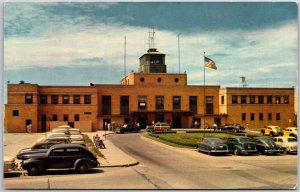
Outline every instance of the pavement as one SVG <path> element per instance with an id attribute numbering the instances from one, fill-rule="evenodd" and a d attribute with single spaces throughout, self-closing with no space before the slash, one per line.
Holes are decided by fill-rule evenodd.
<path id="1" fill-rule="evenodd" d="M 100 162 L 100 167 L 117 167 L 130 166 L 137 165 L 138 163 L 138 161 L 124 152 L 118 148 L 111 142 L 107 139 L 106 138 L 107 136 L 108 138 L 110 134 L 115 134 L 114 132 L 110 131 L 99 131 L 95 132 L 87 132 L 83 134 L 87 134 L 92 141 L 94 136 L 97 134 L 101 137 L 100 138 L 104 140 L 104 143 L 106 147 L 105 149 L 99 149 L 99 151 L 105 156 L 104 160 L 103 158 L 98 159 Z"/>

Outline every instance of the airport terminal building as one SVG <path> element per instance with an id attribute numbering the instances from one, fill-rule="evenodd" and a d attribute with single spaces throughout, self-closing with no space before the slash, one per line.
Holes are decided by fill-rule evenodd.
<path id="1" fill-rule="evenodd" d="M 139 72 L 129 74 L 121 80 L 120 84 L 92 84 L 85 86 L 46 86 L 28 83 L 22 81 L 18 84 L 8 84 L 7 103 L 5 107 L 5 116 L 4 125 L 8 132 L 26 132 L 26 126 L 32 123 L 32 132 L 45 132 L 54 127 L 65 124 L 87 131 L 95 131 L 99 129 L 104 129 L 106 123 L 113 123 L 121 124 L 138 121 L 143 129 L 150 122 L 169 122 L 173 128 L 184 128 L 193 127 L 196 121 L 203 127 L 204 122 L 211 126 L 215 123 L 220 125 L 232 123 L 238 123 L 244 126 L 248 123 L 250 127 L 263 127 L 267 125 L 277 125 L 283 127 L 291 126 L 296 124 L 294 88 L 272 88 L 230 87 L 222 88 L 218 85 L 213 86 L 193 85 L 188 85 L 186 73 L 167 73 L 165 61 L 165 55 L 154 48 L 150 48 L 140 59 Z"/>

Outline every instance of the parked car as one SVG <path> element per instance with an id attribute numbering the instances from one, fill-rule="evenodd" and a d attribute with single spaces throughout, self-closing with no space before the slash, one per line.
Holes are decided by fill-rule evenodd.
<path id="1" fill-rule="evenodd" d="M 73 141 L 69 138 L 71 137 L 64 136 L 60 136 L 62 137 L 53 137 L 49 138 L 45 137 L 42 137 L 37 140 L 37 143 L 42 142 L 59 142 L 61 144 L 65 144 L 70 143 Z"/>
<path id="2" fill-rule="evenodd" d="M 68 130 L 70 135 L 82 135 L 81 131 L 79 130 L 81 129 L 76 128 L 72 128 Z"/>
<path id="3" fill-rule="evenodd" d="M 69 128 L 67 129 L 72 128 L 68 125 L 60 125 L 62 126 L 58 126 L 58 128 Z"/>
<path id="4" fill-rule="evenodd" d="M 47 152 L 50 147 L 56 144 L 61 144 L 58 142 L 42 142 L 40 143 L 36 143 L 30 147 L 29 148 L 25 148 L 19 151 L 17 155 L 17 159 L 21 160 L 25 160 L 24 155 L 28 154 L 37 153 L 43 153 Z"/>
<path id="5" fill-rule="evenodd" d="M 4 162 L 4 173 L 8 173 L 17 169 L 17 165 L 15 161 L 15 157 L 6 156 L 5 155 L 3 160 L 4 160 L 3 164 Z"/>
<path id="6" fill-rule="evenodd" d="M 37 175 L 42 172 L 49 169 L 64 169 L 68 168 L 71 169 L 75 169 L 77 173 L 83 173 L 87 172 L 89 168 L 94 168 L 100 165 L 98 162 L 96 157 L 86 148 L 80 145 L 74 144 L 57 144 L 59 145 L 54 145 L 48 149 L 47 153 L 40 153 L 30 154 L 26 155 L 27 160 L 23 161 L 22 168 L 28 172 L 28 175 Z"/>
<path id="7" fill-rule="evenodd" d="M 157 123 L 155 124 L 154 125 L 154 131 L 167 131 L 171 129 L 170 125 L 167 123 Z"/>
<path id="8" fill-rule="evenodd" d="M 82 134 L 76 135 L 61 133 L 57 133 L 47 132 L 46 135 L 47 138 L 63 137 L 70 137 L 72 141 L 84 141 L 84 138 Z"/>
<path id="9" fill-rule="evenodd" d="M 254 153 L 257 153 L 256 145 L 252 140 L 252 139 L 248 137 L 240 136 L 241 137 L 230 138 L 229 137 L 227 142 L 226 142 L 228 146 L 229 151 L 233 152 L 234 155 L 244 154 L 248 154 L 250 155 Z"/>
<path id="10" fill-rule="evenodd" d="M 254 137 L 252 141 L 256 143 L 256 149 L 257 147 L 258 154 L 273 154 L 275 155 L 279 153 L 283 153 L 283 149 L 275 144 L 275 143 L 272 138 L 268 137 Z"/>
<path id="11" fill-rule="evenodd" d="M 296 137 L 296 139 L 298 134 L 297 127 L 288 127 L 284 130 L 283 131 L 283 136 L 290 137 L 288 136 L 292 137 Z"/>
<path id="12" fill-rule="evenodd" d="M 280 147 L 284 150 L 284 153 L 297 153 L 297 148 L 298 144 L 297 143 L 297 139 L 294 137 L 277 137 L 273 138 L 273 139 L 276 145 L 278 145 Z"/>
<path id="13" fill-rule="evenodd" d="M 200 152 L 204 152 L 209 154 L 216 153 L 225 154 L 229 152 L 227 144 L 222 140 L 218 138 L 204 138 L 202 142 L 198 145 L 198 151 Z"/>
<path id="14" fill-rule="evenodd" d="M 125 124 L 121 127 L 117 127 L 115 130 L 116 133 L 120 133 L 131 132 L 138 132 L 140 131 L 140 127 L 137 126 L 132 124 Z"/>
<path id="15" fill-rule="evenodd" d="M 147 125 L 145 130 L 148 132 L 152 132 L 154 130 L 154 126 L 152 125 Z"/>
<path id="16" fill-rule="evenodd" d="M 237 133 L 238 132 L 245 132 L 245 128 L 239 124 L 224 124 L 226 125 L 221 126 L 223 125 L 217 127 L 217 129 L 219 129 L 221 131 L 232 131 Z"/>
<path id="17" fill-rule="evenodd" d="M 278 126 L 277 126 L 270 125 L 266 127 L 262 130 L 261 131 L 262 134 L 264 135 L 268 135 L 273 137 L 276 136 L 283 136 L 283 132 L 281 128 Z"/>

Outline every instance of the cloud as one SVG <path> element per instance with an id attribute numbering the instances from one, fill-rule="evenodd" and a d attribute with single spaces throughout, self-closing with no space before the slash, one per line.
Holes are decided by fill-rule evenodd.
<path id="1" fill-rule="evenodd" d="M 15 34 L 7 33 L 4 40 L 4 71 L 40 67 L 78 67 L 101 66 L 105 65 L 123 69 L 124 57 L 124 35 L 127 39 L 127 72 L 132 70 L 137 71 L 139 64 L 138 58 L 147 51 L 148 34 L 149 28 L 140 26 L 130 26 L 109 17 L 99 17 L 98 23 L 93 23 L 88 15 L 80 15 L 73 19 L 68 15 L 58 15 L 46 16 L 43 9 L 28 6 L 19 14 L 20 20 L 29 21 L 35 20 L 28 26 L 34 26 L 34 30 L 23 26 L 20 22 L 14 23 L 9 13 L 10 9 L 7 9 L 5 23 L 6 27 L 16 29 Z M 253 85 L 261 85 L 261 77 L 268 78 L 278 77 L 282 79 L 278 85 L 294 84 L 294 72 L 297 68 L 297 46 L 298 36 L 297 21 L 286 22 L 260 29 L 248 30 L 237 29 L 217 31 L 201 31 L 190 33 L 182 32 L 180 37 L 181 63 L 181 72 L 187 71 L 189 84 L 203 84 L 203 52 L 217 63 L 218 71 L 208 69 L 206 73 L 207 83 L 227 85 L 239 81 L 239 76 L 246 76 Z M 178 48 L 176 31 L 156 29 L 155 44 L 159 51 L 166 53 L 167 72 L 178 72 Z M 22 33 L 30 33 L 39 35 L 22 35 Z M 48 19 L 52 20 L 43 25 L 43 21 Z M 42 14 L 39 19 L 36 14 Z"/>

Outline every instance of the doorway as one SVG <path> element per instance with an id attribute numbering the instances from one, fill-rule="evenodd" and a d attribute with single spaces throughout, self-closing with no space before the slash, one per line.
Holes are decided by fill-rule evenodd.
<path id="1" fill-rule="evenodd" d="M 181 128 L 182 127 L 181 122 L 182 121 L 181 118 L 181 114 L 175 114 L 177 113 L 173 114 L 173 121 L 172 125 L 173 123 L 172 128 Z"/>
<path id="2" fill-rule="evenodd" d="M 109 123 L 111 124 L 111 119 L 108 119 L 108 118 L 107 119 L 103 119 L 103 130 L 108 130 L 107 124 Z M 105 124 L 105 122 L 107 123 Z M 106 125 L 106 126 L 105 126 Z"/>
<path id="3" fill-rule="evenodd" d="M 41 132 L 46 132 L 46 115 L 44 114 L 42 115 L 41 116 Z"/>

